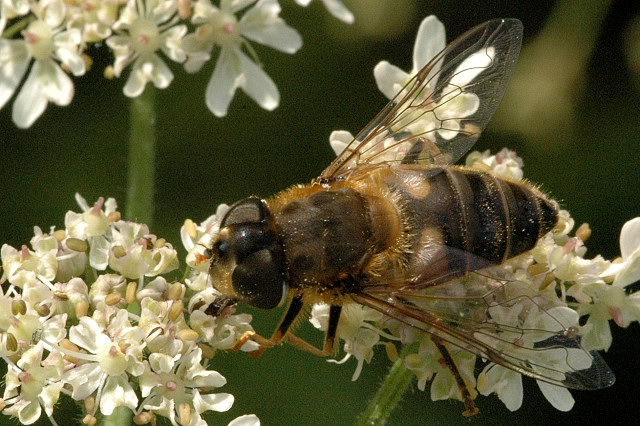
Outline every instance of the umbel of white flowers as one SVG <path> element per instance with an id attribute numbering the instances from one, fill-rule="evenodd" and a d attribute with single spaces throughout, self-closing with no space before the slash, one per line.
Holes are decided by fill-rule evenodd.
<path id="1" fill-rule="evenodd" d="M 119 0 L 66 2 L 62 0 L 48 0 L 30 1 L 8 0 L 0 2 L 0 109 L 17 93 L 12 110 L 12 119 L 19 128 L 28 128 L 41 116 L 50 102 L 63 106 L 69 105 L 74 95 L 74 84 L 68 73 L 76 77 L 84 75 L 92 61 L 87 52 L 94 45 L 103 45 L 110 49 L 115 61 L 105 72 L 106 78 L 120 77 L 126 69 L 127 80 L 122 91 L 129 97 L 138 97 L 149 82 L 159 89 L 167 88 L 175 77 L 165 61 L 183 63 L 187 73 L 198 72 L 207 61 L 215 60 L 215 67 L 205 93 L 206 104 L 217 117 L 225 116 L 236 89 L 240 88 L 263 108 L 271 110 L 279 105 L 279 92 L 274 82 L 256 61 L 251 41 L 292 55 L 303 45 L 300 35 L 279 16 L 281 9 L 277 0 L 221 0 L 217 6 L 209 0 L 188 1 L 182 0 Z M 331 15 L 347 23 L 353 23 L 353 16 L 339 0 L 322 0 Z M 306 6 L 311 0 L 295 0 L 299 5 Z M 187 23 L 194 29 L 189 34 Z M 217 57 L 211 56 L 215 47 Z"/>

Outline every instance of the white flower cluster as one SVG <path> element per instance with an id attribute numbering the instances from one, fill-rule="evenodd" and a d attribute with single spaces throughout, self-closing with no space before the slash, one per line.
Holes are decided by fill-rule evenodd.
<path id="1" fill-rule="evenodd" d="M 32 424 L 44 413 L 55 423 L 55 405 L 63 395 L 84 403 L 85 423 L 94 424 L 97 415 L 110 415 L 116 407 L 129 407 L 138 425 L 154 421 L 157 415 L 166 417 L 175 425 L 207 425 L 201 414 L 207 411 L 227 411 L 235 401 L 231 394 L 213 392 L 226 383 L 225 377 L 206 366 L 216 350 L 232 348 L 243 333 L 251 330 L 249 314 L 234 315 L 232 308 L 214 318 L 204 311 L 218 296 L 207 282 L 206 272 L 192 275 L 185 283 L 167 280 L 166 275 L 178 267 L 177 251 L 163 239 L 150 234 L 147 225 L 121 220 L 115 201 L 100 199 L 90 207 L 82 197 L 76 196 L 82 213 L 68 212 L 65 218 L 65 228 L 44 233 L 36 226 L 30 249 L 26 244 L 19 249 L 4 244 L 1 249 L 2 269 L 0 303 L 0 354 L 9 367 L 4 377 L 6 385 L 0 404 L 3 414 L 16 417 L 22 424 Z M 237 418 L 233 425 L 258 425 L 257 417 L 251 415 Z M 187 221 L 185 237 L 203 232 L 203 228 Z M 252 342 L 243 346 L 243 351 L 257 348 Z M 206 225 L 216 222 L 216 217 L 211 217 Z"/>
<path id="2" fill-rule="evenodd" d="M 487 315 L 476 323 L 482 325 L 472 337 L 516 359 L 526 359 L 532 355 L 526 348 L 538 348 L 536 358 L 543 365 L 557 365 L 560 372 L 570 358 L 572 365 L 587 371 L 592 361 L 584 350 L 568 347 L 546 348 L 534 343 L 548 337 L 563 324 L 568 324 L 583 346 L 592 350 L 607 350 L 612 342 L 609 319 L 622 328 L 640 320 L 640 291 L 630 292 L 625 288 L 640 280 L 640 217 L 629 221 L 623 226 L 620 237 L 621 257 L 610 262 L 599 256 L 586 260 L 584 241 L 591 235 L 588 226 L 583 225 L 571 236 L 574 222 L 567 211 L 561 209 L 559 225 L 539 241 L 532 251 L 508 260 L 502 265 L 513 281 L 506 283 L 494 280 L 496 288 L 509 292 L 507 296 L 493 304 L 484 300 L 476 308 L 477 298 L 472 297 L 473 303 L 459 305 L 471 309 L 471 313 L 460 311 L 457 315 Z M 458 386 L 446 364 L 439 362 L 442 356 L 428 333 L 424 333 L 363 306 L 353 304 L 345 306 L 337 334 L 347 355 L 340 363 L 352 356 L 358 361 L 353 380 L 357 379 L 365 362 L 369 362 L 373 356 L 375 346 L 399 343 L 406 345 L 415 343 L 415 351 L 404 358 L 404 365 L 416 375 L 419 389 L 425 390 L 427 381 L 431 381 L 431 399 L 462 399 Z M 522 376 L 513 370 L 483 359 L 466 350 L 458 350 L 453 354 L 458 370 L 470 389 L 471 395 L 496 393 L 510 411 L 520 409 L 523 397 Z M 512 151 L 505 149 L 496 154 L 473 152 L 467 156 L 467 166 L 487 170 L 505 179 L 520 179 L 522 175 L 522 160 Z M 538 380 L 538 385 L 549 402 L 557 409 L 568 412 L 575 402 L 567 389 Z M 318 304 L 313 307 L 310 321 L 317 329 L 326 329 L 328 318 L 328 305 Z M 469 295 L 471 287 L 481 282 L 483 291 L 491 287 L 484 284 L 486 277 L 473 273 L 458 285 L 462 295 Z M 482 332 L 482 328 L 499 324 L 500 338 Z M 449 313 L 446 309 L 433 303 L 425 303 L 424 309 Z M 539 333 L 523 334 L 521 330 L 539 330 Z M 478 375 L 476 369 L 478 364 L 485 366 Z M 578 326 L 580 316 L 585 319 L 582 326 Z M 456 346 L 464 348 L 466 342 L 459 342 Z M 527 343 L 526 338 L 536 339 Z"/>
<path id="3" fill-rule="evenodd" d="M 81 77 L 93 63 L 87 53 L 92 46 L 104 44 L 111 50 L 115 59 L 112 67 L 105 71 L 106 77 L 119 77 L 128 67 L 128 77 L 123 89 L 125 96 L 138 97 L 150 81 L 159 89 L 167 88 L 175 77 L 165 60 L 184 64 L 185 70 L 190 73 L 198 72 L 216 49 L 217 58 L 214 71 L 206 90 L 206 104 L 217 117 L 225 116 L 236 89 L 240 88 L 265 109 L 272 110 L 279 104 L 279 93 L 275 84 L 260 66 L 249 42 L 253 41 L 290 54 L 294 53 L 302 46 L 302 39 L 296 30 L 288 26 L 279 16 L 281 9 L 277 0 L 221 0 L 217 6 L 209 0 L 80 0 L 76 1 L 50 0 L 1 0 L 0 8 L 0 109 L 18 92 L 13 104 L 12 117 L 17 127 L 28 128 L 39 118 L 50 102 L 62 106 L 68 105 L 74 96 L 74 85 L 68 74 Z M 331 14 L 349 24 L 354 17 L 339 0 L 322 0 Z M 298 4 L 306 6 L 311 0 L 297 0 Z"/>

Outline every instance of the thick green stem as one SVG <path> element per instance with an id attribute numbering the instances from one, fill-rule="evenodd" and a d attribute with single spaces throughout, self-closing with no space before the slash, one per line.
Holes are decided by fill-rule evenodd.
<path id="1" fill-rule="evenodd" d="M 155 140 L 155 122 L 156 118 L 155 101 L 155 88 L 148 85 L 139 97 L 130 99 L 130 129 L 128 163 L 128 185 L 125 214 L 126 220 L 133 220 L 151 226 L 154 212 L 153 198 L 154 194 Z"/>
<path id="2" fill-rule="evenodd" d="M 414 349 L 412 344 L 403 348 L 398 359 L 391 368 L 378 391 L 356 423 L 357 426 L 374 425 L 382 425 L 386 423 L 393 410 L 408 388 L 414 378 L 414 374 L 404 366 L 404 357 Z"/>

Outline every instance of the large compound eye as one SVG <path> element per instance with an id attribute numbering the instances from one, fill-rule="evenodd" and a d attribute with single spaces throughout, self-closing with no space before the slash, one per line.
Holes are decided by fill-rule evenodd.
<path id="1" fill-rule="evenodd" d="M 259 308 L 270 309 L 279 305 L 286 296 L 286 288 L 283 253 L 277 239 L 273 217 L 269 211 L 265 201 L 251 196 L 234 204 L 221 221 L 218 239 L 213 245 L 212 250 L 216 256 L 215 262 L 212 260 L 211 273 L 216 279 L 215 285 L 222 293 Z"/>
<path id="2" fill-rule="evenodd" d="M 239 201 L 232 205 L 227 213 L 222 219 L 220 227 L 250 223 L 261 223 L 270 216 L 269 212 L 265 204 L 261 199 L 255 197 L 251 197 Z"/>
<path id="3" fill-rule="evenodd" d="M 275 241 L 272 226 L 273 219 L 264 201 L 254 196 L 240 201 L 232 205 L 227 213 L 222 219 L 218 239 L 213 248 L 220 260 L 231 259 L 239 264 L 249 255 L 259 250 L 272 247 Z"/>
<path id="4" fill-rule="evenodd" d="M 276 307 L 286 298 L 286 283 L 284 279 L 283 267 L 281 259 L 272 250 L 266 249 L 262 249 L 249 255 L 240 263 L 235 268 L 232 274 L 232 283 L 234 291 L 240 296 L 243 301 L 255 307 L 263 309 L 271 309 Z"/>

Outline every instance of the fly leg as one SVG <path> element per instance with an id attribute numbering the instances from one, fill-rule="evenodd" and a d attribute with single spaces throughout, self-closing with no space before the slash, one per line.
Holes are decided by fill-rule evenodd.
<path id="1" fill-rule="evenodd" d="M 466 409 L 462 414 L 467 417 L 477 414 L 479 410 L 476 407 L 473 401 L 473 398 L 466 383 L 465 382 L 460 373 L 453 357 L 442 339 L 434 335 L 430 335 L 432 340 L 442 355 L 442 362 L 447 366 L 458 386 L 462 396 Z"/>
<path id="2" fill-rule="evenodd" d="M 313 345 L 298 337 L 291 333 L 285 334 L 285 339 L 291 344 L 299 349 L 304 350 L 318 356 L 325 357 L 333 355 L 337 328 L 341 312 L 341 306 L 337 305 L 332 305 L 330 308 L 329 321 L 327 330 L 324 338 L 323 349 L 321 350 L 317 348 Z"/>
<path id="3" fill-rule="evenodd" d="M 300 313 L 304 305 L 301 297 L 295 296 L 291 301 L 286 312 L 276 330 L 270 338 L 266 338 L 252 331 L 245 332 L 238 340 L 231 351 L 237 351 L 249 340 L 256 342 L 260 345 L 259 349 L 250 353 L 250 356 L 257 358 L 261 356 L 265 349 L 275 346 L 281 343 L 285 335 Z"/>
<path id="4" fill-rule="evenodd" d="M 297 296 L 292 299 L 286 312 L 276 330 L 270 338 L 266 338 L 252 331 L 245 332 L 238 340 L 231 350 L 236 352 L 249 340 L 256 342 L 260 345 L 259 349 L 250 353 L 250 356 L 257 358 L 261 356 L 265 349 L 270 348 L 279 344 L 283 341 L 287 341 L 294 346 L 298 348 L 319 356 L 325 357 L 333 354 L 337 327 L 341 312 L 341 306 L 336 305 L 332 305 L 330 309 L 329 324 L 326 332 L 322 349 L 318 348 L 306 341 L 292 334 L 289 330 L 295 322 L 303 308 L 304 304 L 302 297 Z"/>

